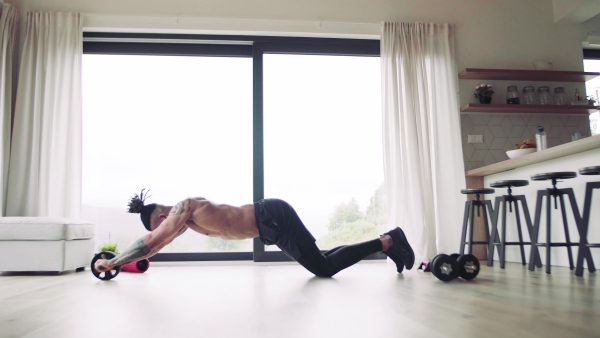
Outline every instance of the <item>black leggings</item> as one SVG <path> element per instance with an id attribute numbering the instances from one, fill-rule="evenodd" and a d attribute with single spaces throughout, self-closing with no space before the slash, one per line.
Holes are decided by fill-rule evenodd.
<path id="1" fill-rule="evenodd" d="M 336 247 L 324 253 L 316 246 L 314 238 L 306 228 L 294 210 L 287 202 L 276 199 L 267 199 L 259 201 L 254 204 L 257 224 L 262 242 L 267 245 L 275 244 L 290 257 L 295 260 L 315 275 L 321 277 L 330 277 L 342 270 L 358 262 L 371 254 L 382 251 L 382 242 L 378 239 L 356 244 Z"/>
<path id="2" fill-rule="evenodd" d="M 356 244 L 336 247 L 322 254 L 314 242 L 306 243 L 299 247 L 302 256 L 296 261 L 317 276 L 322 277 L 330 277 L 334 275 L 338 272 L 350 266 L 355 264 L 369 255 L 378 252 L 382 251 L 382 241 L 377 239 Z"/>

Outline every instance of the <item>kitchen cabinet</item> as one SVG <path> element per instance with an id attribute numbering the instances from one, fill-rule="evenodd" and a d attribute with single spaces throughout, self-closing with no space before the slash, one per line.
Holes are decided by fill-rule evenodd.
<path id="1" fill-rule="evenodd" d="M 600 73 L 592 72 L 536 70 L 485 69 L 471 68 L 467 68 L 459 73 L 459 79 L 464 80 L 500 80 L 523 81 L 575 82 L 586 82 L 600 75 Z M 529 105 L 521 104 L 517 105 L 501 104 L 474 104 L 470 103 L 461 107 L 461 112 L 500 113 L 530 113 L 534 114 L 538 113 L 549 114 L 575 114 L 586 115 L 597 110 L 599 107 L 582 105 Z"/>

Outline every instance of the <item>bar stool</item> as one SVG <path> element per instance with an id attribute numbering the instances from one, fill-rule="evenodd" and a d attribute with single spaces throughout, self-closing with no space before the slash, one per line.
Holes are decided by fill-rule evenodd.
<path id="1" fill-rule="evenodd" d="M 536 204 L 535 217 L 531 239 L 533 245 L 542 246 L 546 246 L 546 273 L 550 274 L 551 270 L 551 258 L 550 251 L 551 247 L 565 246 L 568 252 L 570 269 L 573 270 L 574 266 L 571 246 L 576 246 L 580 243 L 571 242 L 568 229 L 567 215 L 565 210 L 564 195 L 569 197 L 571 208 L 576 221 L 577 229 L 580 229 L 581 219 L 572 187 L 560 189 L 556 188 L 557 179 L 571 179 L 577 176 L 577 172 L 551 172 L 538 174 L 531 176 L 531 180 L 538 181 L 551 180 L 552 184 L 552 188 L 538 190 Z M 566 241 L 563 243 L 551 241 L 551 197 L 554 197 L 554 207 L 558 210 L 557 198 L 559 198 L 561 207 L 561 211 Z M 546 243 L 538 243 L 538 237 L 541 219 L 540 218 L 542 209 L 544 205 L 543 200 L 544 195 L 546 198 Z M 535 269 L 534 264 L 539 260 L 539 254 L 538 250 L 531 250 L 529 266 L 529 270 L 534 271 Z"/>
<path id="2" fill-rule="evenodd" d="M 480 194 L 490 194 L 495 192 L 495 189 L 485 188 L 479 189 L 461 189 L 462 194 L 472 194 L 476 195 L 475 200 L 469 200 L 465 202 L 462 233 L 460 249 L 459 251 L 460 255 L 465 255 L 465 245 L 469 245 L 468 254 L 472 254 L 472 249 L 473 245 L 489 245 L 489 229 L 488 214 L 490 218 L 494 213 L 491 202 L 490 200 L 480 200 Z M 477 216 L 480 216 L 480 209 L 483 205 L 483 213 L 486 235 L 486 241 L 473 241 L 474 217 L 474 211 L 477 206 Z M 469 230 L 469 236 L 467 241 L 467 230 Z"/>
<path id="3" fill-rule="evenodd" d="M 600 247 L 600 244 L 588 244 L 587 239 L 587 234 L 589 225 L 591 208 L 592 194 L 594 189 L 600 189 L 600 182 L 596 181 L 597 182 L 587 182 L 586 187 L 583 212 L 580 231 L 580 240 L 575 274 L 578 276 L 583 276 L 583 261 L 585 257 L 587 260 L 589 272 L 594 272 L 596 271 L 591 253 L 589 248 L 596 247 Z M 582 175 L 600 175 L 600 166 L 593 166 L 579 169 L 579 173 Z"/>
<path id="4" fill-rule="evenodd" d="M 491 238 L 495 239 L 489 243 L 488 250 L 488 257 L 487 266 L 493 266 L 494 247 L 498 248 L 499 259 L 501 268 L 505 268 L 505 253 L 506 245 L 519 245 L 520 249 L 522 264 L 526 265 L 524 245 L 530 245 L 532 242 L 524 242 L 522 232 L 521 219 L 519 209 L 519 203 L 520 201 L 524 213 L 524 217 L 530 239 L 533 227 L 526 199 L 524 195 L 512 195 L 512 188 L 530 185 L 528 180 L 505 180 L 494 182 L 489 185 L 493 188 L 508 188 L 508 194 L 495 197 L 494 211 L 495 211 L 492 223 L 492 229 Z M 509 211 L 512 214 L 512 207 L 514 202 L 515 214 L 519 242 L 506 242 L 506 222 L 507 202 Z M 500 212 L 502 212 L 502 217 L 501 236 L 498 235 L 498 223 Z M 541 267 L 541 261 L 538 257 L 538 267 Z M 532 250 L 537 250 L 537 246 L 532 246 Z"/>

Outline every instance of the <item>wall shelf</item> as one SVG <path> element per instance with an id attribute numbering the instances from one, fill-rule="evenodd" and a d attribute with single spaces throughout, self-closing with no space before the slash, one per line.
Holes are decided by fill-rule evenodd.
<path id="1" fill-rule="evenodd" d="M 470 103 L 463 106 L 460 111 L 463 113 L 475 112 L 480 113 L 511 113 L 534 114 L 564 114 L 587 115 L 600 109 L 600 107 L 580 105 L 525 105 L 521 104 L 517 105 L 501 104 L 472 104 Z"/>
<path id="2" fill-rule="evenodd" d="M 502 80 L 525 81 L 541 81 L 564 82 L 585 82 L 600 76 L 600 73 L 592 72 L 567 71 L 539 70 L 520 70 L 498 69 L 489 69 L 467 68 L 459 73 L 459 79 Z"/>

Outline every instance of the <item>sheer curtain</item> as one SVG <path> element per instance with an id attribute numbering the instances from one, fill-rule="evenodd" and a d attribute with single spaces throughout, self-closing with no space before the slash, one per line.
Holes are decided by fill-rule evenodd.
<path id="1" fill-rule="evenodd" d="M 3 4 L 0 20 L 0 131 L 2 144 L 0 150 L 0 216 L 4 216 L 6 208 L 6 197 L 8 177 L 8 170 L 10 150 L 12 119 L 16 89 L 17 52 L 18 38 L 17 34 L 18 20 L 18 13 L 16 9 L 9 4 Z"/>
<path id="2" fill-rule="evenodd" d="M 464 168 L 460 135 L 460 114 L 458 108 L 458 88 L 453 49 L 454 27 L 448 24 L 418 23 L 398 23 L 384 22 L 382 26 L 381 51 L 382 73 L 384 158 L 385 182 L 388 199 L 389 223 L 402 227 L 413 247 L 418 260 L 431 258 L 438 253 L 451 253 L 458 250 L 464 203 L 466 199 L 459 191 L 465 187 Z"/>
<path id="3" fill-rule="evenodd" d="M 9 168 L 6 216 L 19 216 L 79 217 L 81 197 L 81 121 L 82 101 L 81 94 L 82 24 L 82 15 L 78 13 L 63 13 L 29 12 L 26 19 L 26 31 L 20 67 Z"/>

